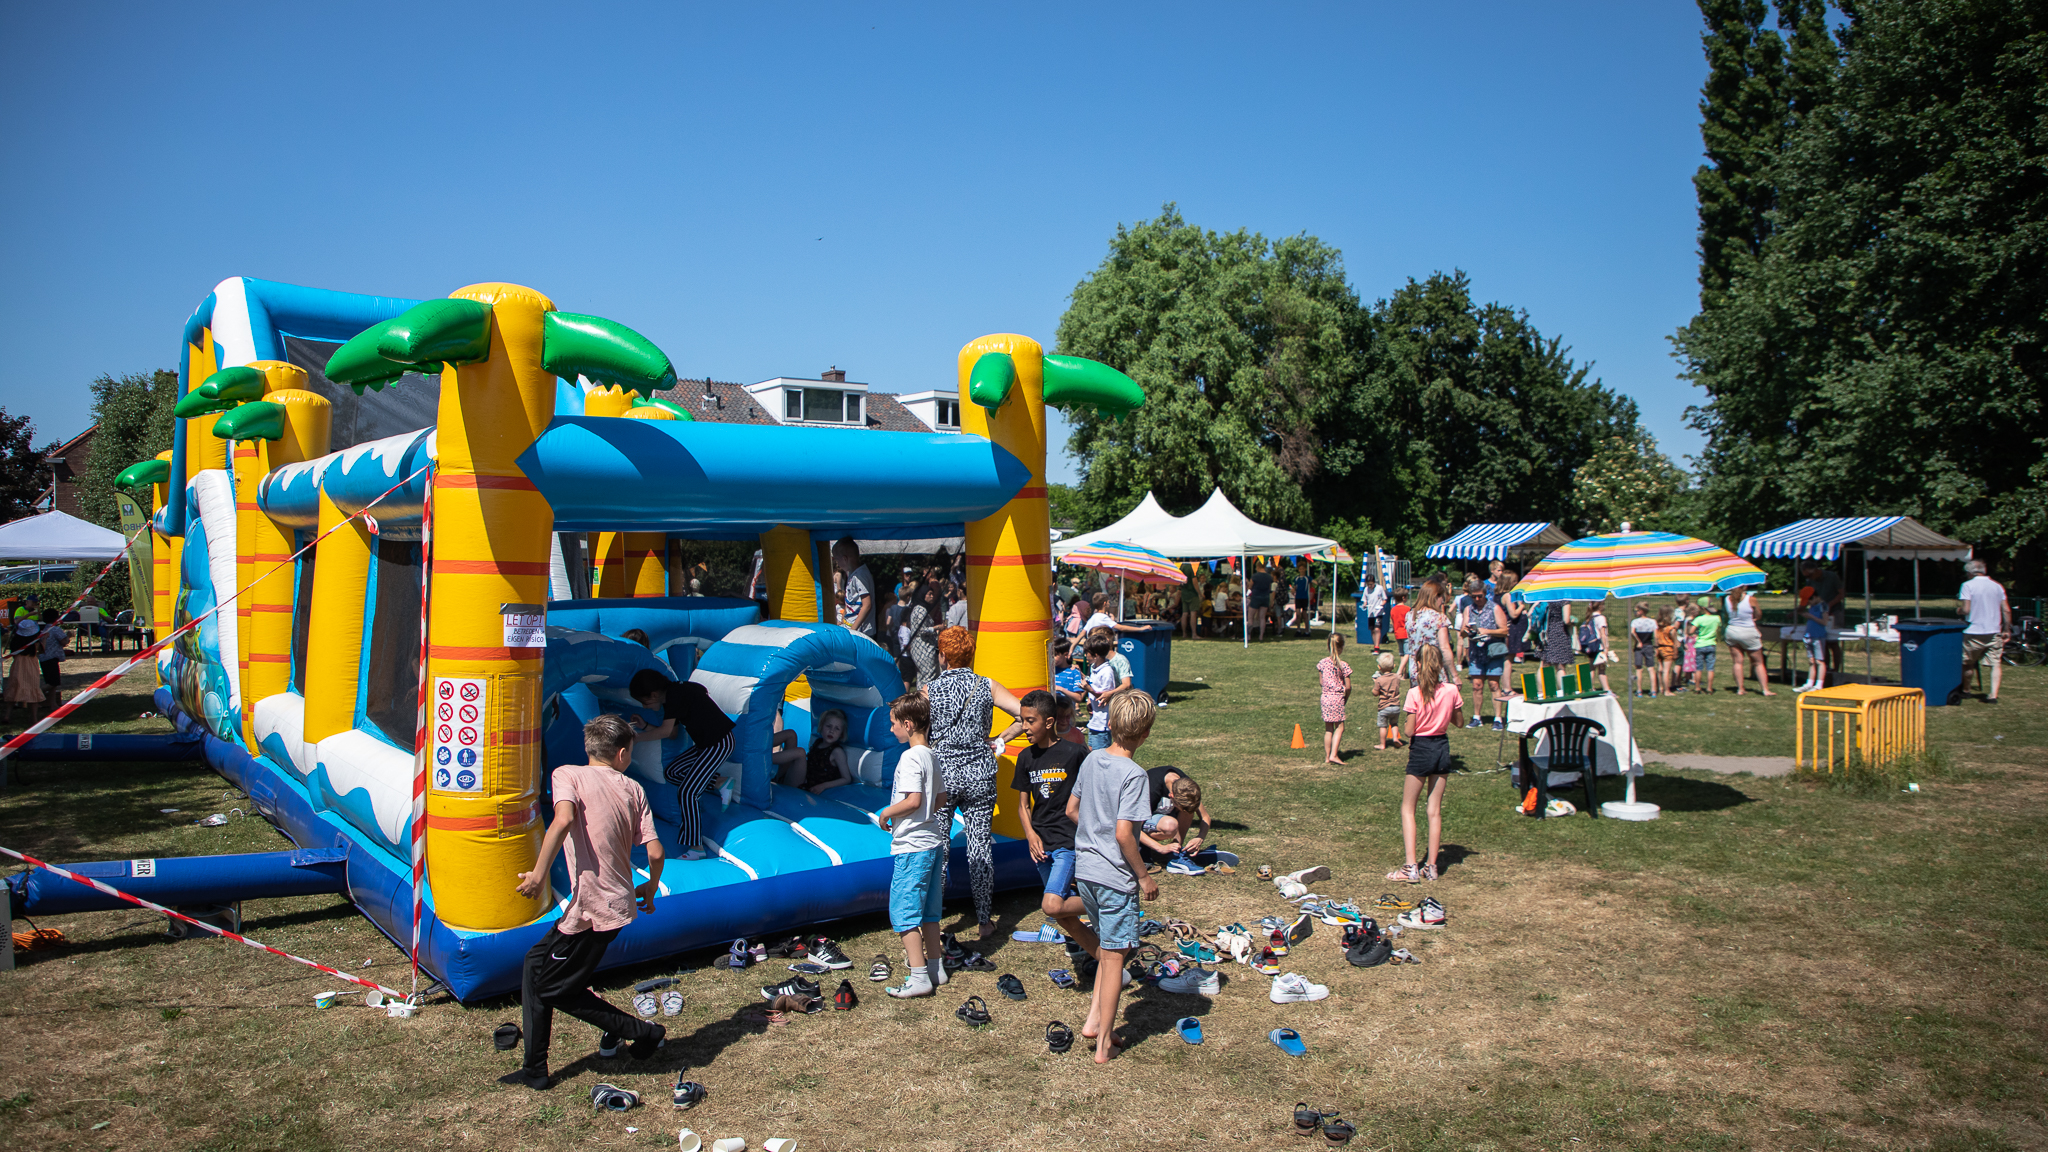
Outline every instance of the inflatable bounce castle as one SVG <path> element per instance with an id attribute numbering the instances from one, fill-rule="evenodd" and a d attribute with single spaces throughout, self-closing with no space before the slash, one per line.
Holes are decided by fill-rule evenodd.
<path id="1" fill-rule="evenodd" d="M 667 862 L 658 910 L 624 930 L 606 957 L 617 966 L 885 908 L 890 838 L 873 823 L 901 749 L 890 734 L 886 703 L 904 690 L 892 657 L 872 641 L 830 622 L 818 555 L 833 540 L 965 536 L 976 670 L 1020 693 L 1049 684 L 1049 536 L 1045 476 L 1047 404 L 1127 412 L 1144 398 L 1123 374 L 1013 335 L 986 335 L 958 352 L 962 435 L 699 422 L 655 393 L 676 383 L 668 357 L 642 336 L 613 320 L 562 312 L 532 288 L 487 282 L 429 301 L 362 296 L 236 277 L 220 284 L 185 325 L 176 447 L 122 476 L 153 508 L 154 617 L 160 630 L 199 617 L 235 589 L 247 590 L 160 656 L 161 709 L 299 850 L 221 872 L 215 898 L 339 890 L 402 948 L 412 937 L 415 837 L 425 842 L 420 964 L 464 1000 L 515 989 L 522 955 L 560 910 L 568 882 L 562 863 L 537 898 L 518 895 L 515 875 L 531 868 L 548 813 L 550 769 L 583 758 L 580 727 L 600 711 L 641 712 L 624 687 L 640 668 L 701 682 L 739 727 L 720 791 L 681 797 L 660 770 L 689 738 L 640 744 L 635 765 L 667 843 L 674 843 L 682 804 L 701 804 L 711 855 Z M 819 795 L 773 784 L 769 746 L 777 716 L 807 741 L 811 708 L 844 710 L 858 783 Z M 669 560 L 677 540 L 757 541 L 766 562 L 767 602 L 678 595 Z M 1004 787 L 998 819 L 998 884 L 1036 884 L 1018 826 L 1019 798 Z M 595 598 L 570 598 L 585 539 L 608 561 Z M 415 780 L 424 753 L 424 819 L 415 819 Z M 429 704 L 421 749 L 419 677 Z M 956 845 L 954 894 L 966 876 Z M 289 568 L 276 565 L 318 537 Z"/>

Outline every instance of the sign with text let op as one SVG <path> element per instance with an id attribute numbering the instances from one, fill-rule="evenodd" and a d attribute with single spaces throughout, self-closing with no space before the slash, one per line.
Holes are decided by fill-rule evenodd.
<path id="1" fill-rule="evenodd" d="M 437 677 L 434 684 L 432 709 L 432 778 L 435 791 L 477 793 L 483 790 L 480 765 L 486 742 L 484 718 L 488 710 L 488 681 L 483 678 L 461 677 Z"/>

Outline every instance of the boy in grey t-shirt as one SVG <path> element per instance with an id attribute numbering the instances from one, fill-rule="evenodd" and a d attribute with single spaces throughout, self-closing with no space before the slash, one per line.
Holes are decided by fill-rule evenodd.
<path id="1" fill-rule="evenodd" d="M 1138 832 L 1150 814 L 1148 776 L 1132 757 L 1149 736 L 1156 713 L 1152 697 L 1134 689 L 1114 696 L 1108 705 L 1110 746 L 1090 753 L 1083 762 L 1067 806 L 1068 817 L 1075 823 L 1076 888 L 1099 939 L 1094 990 L 1082 1036 L 1097 1041 L 1095 1061 L 1106 1064 L 1118 1050 L 1114 1029 L 1126 959 L 1138 942 L 1139 899 L 1156 899 L 1159 885 L 1146 873 L 1139 851 Z"/>

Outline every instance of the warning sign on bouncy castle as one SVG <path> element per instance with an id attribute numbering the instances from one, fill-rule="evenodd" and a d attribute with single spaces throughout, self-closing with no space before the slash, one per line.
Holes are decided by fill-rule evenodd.
<path id="1" fill-rule="evenodd" d="M 448 792 L 482 792 L 481 761 L 485 744 L 483 719 L 487 712 L 487 681 L 481 678 L 436 678 L 433 692 L 432 739 L 432 777 L 434 790 Z"/>

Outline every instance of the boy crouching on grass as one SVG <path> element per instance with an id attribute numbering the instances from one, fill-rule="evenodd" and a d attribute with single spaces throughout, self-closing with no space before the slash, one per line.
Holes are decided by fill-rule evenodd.
<path id="1" fill-rule="evenodd" d="M 551 777 L 555 813 L 542 841 L 534 870 L 520 874 L 516 891 L 530 899 L 544 886 L 557 852 L 566 847 L 572 897 L 555 924 L 526 955 L 523 973 L 524 1066 L 500 1081 L 542 1090 L 552 1085 L 547 1064 L 554 1010 L 558 1009 L 604 1030 L 599 1053 L 610 1056 L 627 1039 L 632 1058 L 646 1060 L 664 1045 L 665 1029 L 615 1008 L 588 988 L 613 938 L 636 917 L 636 908 L 652 914 L 665 859 L 641 785 L 625 774 L 633 755 L 636 734 L 623 717 L 606 713 L 583 727 L 588 764 L 558 766 Z M 630 851 L 636 843 L 646 845 L 649 879 L 635 888 Z"/>
<path id="2" fill-rule="evenodd" d="M 902 937 L 908 971 L 904 983 L 885 989 L 892 998 L 927 997 L 948 980 L 942 963 L 939 924 L 942 913 L 946 860 L 950 850 L 950 813 L 939 767 L 928 745 L 929 702 L 923 694 L 913 692 L 902 695 L 890 704 L 891 732 L 908 746 L 898 761 L 892 788 L 892 803 L 875 814 L 878 825 L 892 833 L 892 872 L 888 909 L 893 929 Z"/>
<path id="3" fill-rule="evenodd" d="M 1119 1047 L 1114 1034 L 1125 961 L 1138 942 L 1139 899 L 1156 900 L 1159 886 L 1144 870 L 1137 834 L 1150 815 L 1148 774 L 1131 758 L 1149 736 L 1156 714 L 1153 699 L 1141 690 L 1125 690 L 1110 698 L 1108 706 L 1109 746 L 1090 753 L 1083 762 L 1066 812 L 1075 825 L 1076 883 L 1082 903 L 1100 940 L 1095 953 L 1098 964 L 1090 1012 L 1081 1032 L 1084 1038 L 1096 1040 L 1096 1063 L 1108 1063 Z"/>

